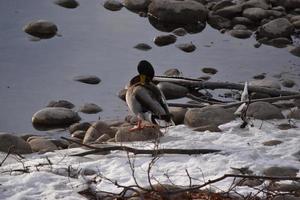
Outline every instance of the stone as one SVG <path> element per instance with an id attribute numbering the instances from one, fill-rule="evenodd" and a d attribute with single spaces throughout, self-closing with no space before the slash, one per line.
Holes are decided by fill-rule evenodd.
<path id="1" fill-rule="evenodd" d="M 76 0 L 55 0 L 54 3 L 62 7 L 72 9 L 76 8 L 80 5 L 79 4 Z"/>
<path id="2" fill-rule="evenodd" d="M 185 52 L 189 53 L 192 52 L 196 50 L 196 46 L 191 42 L 192 43 L 185 43 L 174 45 L 179 49 L 180 49 Z"/>
<path id="3" fill-rule="evenodd" d="M 229 6 L 218 10 L 214 12 L 214 14 L 227 18 L 229 18 L 230 19 L 240 15 L 241 11 L 242 13 L 242 9 L 241 5 L 231 5 L 233 6 Z"/>
<path id="4" fill-rule="evenodd" d="M 264 73 L 260 74 L 253 76 L 254 79 L 260 80 L 265 79 L 266 75 L 267 74 Z"/>
<path id="5" fill-rule="evenodd" d="M 125 142 L 142 141 L 151 140 L 155 140 L 162 136 L 162 134 L 158 127 L 146 127 L 140 130 L 130 131 L 128 130 L 132 127 L 127 127 L 123 128 L 120 128 L 117 132 L 115 137 L 115 141 L 118 142 Z"/>
<path id="6" fill-rule="evenodd" d="M 88 84 L 99 84 L 101 82 L 100 78 L 96 77 L 98 76 L 90 75 L 80 75 L 82 76 L 77 76 L 72 79 L 75 81 L 76 81 Z"/>
<path id="7" fill-rule="evenodd" d="M 141 11 L 146 11 L 148 7 L 151 2 L 151 0 L 123 0 L 123 3 L 125 7 L 129 10 L 136 12 Z"/>
<path id="8" fill-rule="evenodd" d="M 247 110 L 247 115 L 248 117 L 252 117 L 256 119 L 264 120 L 275 119 L 284 119 L 284 117 L 279 108 L 267 102 L 255 102 L 250 104 Z"/>
<path id="9" fill-rule="evenodd" d="M 276 6 L 272 8 L 272 10 L 281 11 L 282 12 L 286 12 L 286 9 L 284 7 L 280 6 Z"/>
<path id="10" fill-rule="evenodd" d="M 214 11 L 218 11 L 216 10 L 222 9 L 226 7 L 236 5 L 230 0 L 224 0 L 220 1 L 216 2 L 216 3 L 212 8 L 211 10 Z"/>
<path id="11" fill-rule="evenodd" d="M 287 9 L 293 9 L 300 8 L 300 1 L 298 0 L 279 0 L 278 3 L 279 5 L 285 7 Z"/>
<path id="12" fill-rule="evenodd" d="M 292 167 L 281 167 L 273 166 L 275 167 L 270 167 L 264 170 L 263 169 L 263 174 L 266 176 L 283 176 L 296 177 L 298 172 L 299 172 L 299 169 Z"/>
<path id="13" fill-rule="evenodd" d="M 300 29 L 300 20 L 296 21 L 292 23 L 294 25 L 295 29 Z"/>
<path id="14" fill-rule="evenodd" d="M 56 146 L 60 149 L 67 149 L 70 143 L 66 142 L 68 141 L 57 139 L 51 139 L 50 141 Z"/>
<path id="15" fill-rule="evenodd" d="M 140 43 L 136 45 L 133 47 L 139 50 L 146 51 L 148 51 L 152 49 L 152 47 L 151 46 L 145 43 Z"/>
<path id="16" fill-rule="evenodd" d="M 37 137 L 32 139 L 28 142 L 30 144 L 32 151 L 37 152 L 41 152 L 39 151 L 46 152 L 51 151 L 58 150 L 57 146 L 52 142 L 48 139 L 41 137 Z"/>
<path id="17" fill-rule="evenodd" d="M 251 37 L 252 33 L 252 31 L 248 30 L 232 30 L 228 32 L 230 33 L 229 34 L 234 37 L 237 38 L 242 39 L 246 39 Z"/>
<path id="18" fill-rule="evenodd" d="M 72 137 L 73 137 L 83 140 L 85 136 L 86 132 L 86 131 L 81 130 L 77 130 L 72 133 Z"/>
<path id="19" fill-rule="evenodd" d="M 237 186 L 247 186 L 252 188 L 258 186 L 262 185 L 264 182 L 263 180 L 257 179 L 246 178 L 244 179 L 238 179 L 234 182 L 237 183 Z"/>
<path id="20" fill-rule="evenodd" d="M 279 38 L 275 38 L 267 41 L 268 42 L 263 43 L 265 44 L 273 46 L 277 48 L 285 48 L 289 45 L 292 44 L 292 40 L 288 38 L 280 37 Z"/>
<path id="21" fill-rule="evenodd" d="M 182 72 L 175 68 L 172 68 L 167 70 L 164 72 L 164 76 L 165 75 L 169 77 L 181 77 L 182 76 Z"/>
<path id="22" fill-rule="evenodd" d="M 281 82 L 284 87 L 291 88 L 295 85 L 295 82 L 293 80 L 289 79 L 283 79 L 285 80 L 281 80 L 283 81 Z"/>
<path id="23" fill-rule="evenodd" d="M 199 22 L 199 21 L 203 23 L 206 22 L 207 15 L 208 11 L 206 7 L 200 3 L 192 0 L 184 0 L 180 1 L 174 0 L 152 0 L 152 1 L 149 6 L 148 9 L 149 14 L 163 22 L 169 23 L 180 24 L 195 24 Z"/>
<path id="24" fill-rule="evenodd" d="M 44 20 L 38 20 L 29 23 L 23 27 L 23 31 L 27 33 L 28 34 L 41 39 L 48 39 L 54 37 L 57 33 L 58 29 L 56 25 L 54 23 Z"/>
<path id="25" fill-rule="evenodd" d="M 292 16 L 290 19 L 291 23 L 292 22 L 300 21 L 300 15 L 295 15 L 297 16 Z"/>
<path id="26" fill-rule="evenodd" d="M 249 82 L 249 86 L 265 87 L 268 88 L 280 90 L 281 88 L 280 83 L 278 81 L 269 79 L 263 79 L 261 80 L 254 80 Z"/>
<path id="27" fill-rule="evenodd" d="M 186 87 L 173 83 L 167 82 L 160 82 L 157 86 L 163 93 L 166 99 L 176 99 L 185 97 L 186 95 L 189 91 Z"/>
<path id="28" fill-rule="evenodd" d="M 247 30 L 247 26 L 240 24 L 236 24 L 233 28 L 233 30 Z"/>
<path id="29" fill-rule="evenodd" d="M 253 21 L 245 17 L 234 17 L 232 20 L 232 24 L 237 25 L 235 24 L 239 24 L 247 26 L 251 26 L 255 23 Z"/>
<path id="30" fill-rule="evenodd" d="M 177 36 L 184 36 L 188 33 L 187 32 L 184 28 L 178 28 L 174 30 L 173 29 L 172 33 Z"/>
<path id="31" fill-rule="evenodd" d="M 265 10 L 261 8 L 248 8 L 243 11 L 243 16 L 248 18 L 249 19 L 253 21 L 259 21 L 263 19 L 268 17 L 269 15 L 269 13 Z"/>
<path id="32" fill-rule="evenodd" d="M 169 35 L 164 35 L 158 36 L 154 38 L 154 43 L 158 46 L 164 46 L 169 45 L 175 43 L 177 39 L 176 36 L 175 36 L 171 34 L 167 34 Z"/>
<path id="33" fill-rule="evenodd" d="M 284 195 L 279 195 L 274 197 L 273 200 L 300 200 L 300 197 L 293 196 L 293 195 L 286 194 Z"/>
<path id="34" fill-rule="evenodd" d="M 116 0 L 106 0 L 103 5 L 104 7 L 105 8 L 111 11 L 118 11 L 122 9 L 123 5 L 122 3 Z"/>
<path id="35" fill-rule="evenodd" d="M 45 108 L 35 113 L 32 118 L 32 123 L 34 127 L 38 130 L 49 130 L 59 128 L 65 128 L 76 122 L 80 121 L 81 119 L 77 113 L 70 109 L 57 107 L 58 108 Z"/>
<path id="36" fill-rule="evenodd" d="M 232 25 L 231 21 L 228 19 L 218 15 L 210 14 L 209 16 L 208 14 L 208 19 L 207 23 L 212 27 L 218 30 L 225 29 L 229 29 Z"/>
<path id="37" fill-rule="evenodd" d="M 98 113 L 102 111 L 102 108 L 97 105 L 93 103 L 86 103 L 81 107 L 80 107 L 79 111 L 86 114 L 94 114 Z"/>
<path id="38" fill-rule="evenodd" d="M 104 134 L 98 138 L 95 142 L 98 143 L 106 142 L 110 139 L 112 138 L 107 134 Z"/>
<path id="39" fill-rule="evenodd" d="M 265 24 L 258 28 L 257 32 L 257 36 L 261 38 L 264 37 L 271 38 L 286 37 L 290 37 L 291 35 L 294 31 L 294 26 L 285 18 L 277 18 L 279 19 L 275 19 Z"/>
<path id="40" fill-rule="evenodd" d="M 250 0 L 242 4 L 243 9 L 249 8 L 253 8 L 253 7 L 257 8 L 261 8 L 266 10 L 271 8 L 271 5 L 268 4 L 267 1 L 263 0 Z"/>
<path id="41" fill-rule="evenodd" d="M 227 123 L 235 119 L 235 117 L 232 112 L 229 111 L 223 108 L 216 106 L 207 106 L 203 108 L 194 108 L 190 109 L 186 112 L 185 119 L 185 124 L 191 127 L 197 127 L 204 126 L 208 124 L 213 124 L 216 126 Z"/>
<path id="42" fill-rule="evenodd" d="M 207 125 L 201 126 L 193 129 L 193 131 L 200 132 L 208 131 L 213 132 L 222 132 L 222 130 L 218 128 L 219 127 L 213 124 L 209 124 Z"/>
<path id="43" fill-rule="evenodd" d="M 70 126 L 69 127 L 69 131 L 71 134 L 76 131 L 80 130 L 85 131 L 89 130 L 87 129 L 92 125 L 88 122 L 82 122 L 80 123 L 75 123 Z"/>
<path id="44" fill-rule="evenodd" d="M 300 109 L 298 108 L 296 109 L 294 109 L 289 112 L 287 116 L 288 118 L 299 119 L 300 119 Z"/>
<path id="45" fill-rule="evenodd" d="M 185 115 L 187 111 L 187 108 L 177 107 L 169 107 L 169 110 L 172 116 L 172 119 L 175 124 L 176 125 L 183 124 L 184 122 Z"/>
<path id="46" fill-rule="evenodd" d="M 212 75 L 216 74 L 218 71 L 217 69 L 209 67 L 204 67 L 203 69 L 202 67 L 202 72 L 207 74 Z"/>
<path id="47" fill-rule="evenodd" d="M 106 134 L 110 136 L 110 137 L 114 137 L 116 131 L 108 126 L 105 122 L 101 121 L 96 121 L 98 122 L 93 123 L 87 131 L 83 140 L 83 144 L 87 144 L 93 142 L 95 142 L 98 138 L 104 134 Z"/>
<path id="48" fill-rule="evenodd" d="M 59 100 L 57 101 L 50 101 L 46 107 L 61 107 L 71 109 L 75 107 L 76 106 L 72 103 L 66 100 Z"/>
<path id="49" fill-rule="evenodd" d="M 300 57 L 300 46 L 296 47 L 293 47 L 290 49 L 289 50 L 290 53 L 295 56 Z"/>
<path id="50" fill-rule="evenodd" d="M 278 127 L 277 125 L 278 129 L 283 130 L 287 130 L 293 128 L 297 128 L 297 126 L 291 124 L 285 123 L 281 123 L 283 124 L 279 124 Z"/>
<path id="51" fill-rule="evenodd" d="M 270 140 L 268 141 L 263 142 L 263 145 L 266 146 L 273 146 L 278 145 L 284 142 L 280 141 L 281 140 Z"/>
<path id="52" fill-rule="evenodd" d="M 32 153 L 32 151 L 30 145 L 23 139 L 10 133 L 0 132 L 0 151 L 4 152 L 8 152 L 8 151 L 12 146 L 11 152 L 15 152 L 21 154 L 28 154 Z"/>

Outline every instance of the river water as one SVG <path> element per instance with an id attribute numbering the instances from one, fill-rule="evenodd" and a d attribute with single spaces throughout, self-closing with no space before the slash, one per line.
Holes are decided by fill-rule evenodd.
<path id="1" fill-rule="evenodd" d="M 264 45 L 257 49 L 252 46 L 256 43 L 254 38 L 243 40 L 233 38 L 226 34 L 221 34 L 217 31 L 207 26 L 203 32 L 178 38 L 177 43 L 193 42 L 198 48 L 192 53 L 184 53 L 172 45 L 164 47 L 158 47 L 153 44 L 153 38 L 164 33 L 157 30 L 148 22 L 147 18 L 140 17 L 124 8 L 120 11 L 112 12 L 103 8 L 103 0 L 81 0 L 78 9 L 67 9 L 55 5 L 52 0 L 0 0 L 0 108 L 0 132 L 31 133 L 38 133 L 31 125 L 31 118 L 34 113 L 47 105 L 49 101 L 63 99 L 68 100 L 76 105 L 76 109 L 85 103 L 95 103 L 103 107 L 103 112 L 93 115 L 80 114 L 83 120 L 110 119 L 123 119 L 128 112 L 125 104 L 117 96 L 118 92 L 136 72 L 136 65 L 142 59 L 147 59 L 154 65 L 157 75 L 161 75 L 165 70 L 175 67 L 181 70 L 185 76 L 197 78 L 202 75 L 201 68 L 206 67 L 214 67 L 219 71 L 211 80 L 237 82 L 250 80 L 253 75 L 265 72 L 269 76 L 283 72 L 299 73 L 299 58 L 288 53 L 287 49 L 278 49 Z M 39 19 L 45 19 L 53 22 L 58 26 L 59 32 L 62 36 L 34 42 L 22 31 L 22 27 L 29 22 Z M 102 81 L 99 85 L 89 85 L 73 81 L 73 76 L 90 74 L 100 77 Z M 153 48 L 149 51 L 140 51 L 132 47 L 141 42 L 150 44 Z"/>

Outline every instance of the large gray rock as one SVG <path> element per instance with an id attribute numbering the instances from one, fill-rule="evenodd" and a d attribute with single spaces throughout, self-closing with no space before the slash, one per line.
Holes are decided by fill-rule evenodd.
<path id="1" fill-rule="evenodd" d="M 123 3 L 125 7 L 129 10 L 137 12 L 138 11 L 146 11 L 151 1 L 152 0 L 123 0 Z"/>
<path id="2" fill-rule="evenodd" d="M 243 11 L 243 16 L 248 18 L 249 19 L 253 21 L 259 21 L 263 19 L 268 17 L 269 15 L 268 11 L 261 8 L 248 8 Z"/>
<path id="3" fill-rule="evenodd" d="M 238 16 L 242 11 L 242 6 L 240 5 L 231 5 L 233 6 L 229 6 L 218 10 L 214 12 L 214 14 L 219 15 L 226 18 L 232 18 Z"/>
<path id="4" fill-rule="evenodd" d="M 117 132 L 115 136 L 115 141 L 118 142 L 125 142 L 142 141 L 151 140 L 155 140 L 162 136 L 162 134 L 159 128 L 157 127 L 146 127 L 141 130 L 129 131 L 130 128 L 133 128 L 131 127 L 123 127 L 125 128 L 120 128 Z"/>
<path id="5" fill-rule="evenodd" d="M 70 109 L 57 107 L 58 108 L 45 108 L 35 113 L 32 118 L 32 123 L 35 128 L 39 130 L 48 130 L 58 128 L 63 128 L 68 127 L 68 126 L 81 120 L 81 119 L 77 113 Z"/>
<path id="6" fill-rule="evenodd" d="M 202 5 L 202 4 L 192 0 L 185 0 L 181 1 L 171 0 L 153 0 L 150 4 L 148 10 L 149 14 L 153 16 L 163 22 L 178 24 L 188 24 L 197 23 L 198 21 L 203 22 L 207 21 L 206 20 L 208 11 L 205 6 Z"/>
<path id="7" fill-rule="evenodd" d="M 56 25 L 54 23 L 44 20 L 38 20 L 29 23 L 23 27 L 23 31 L 35 37 L 41 38 L 42 39 L 46 39 L 54 37 L 57 33 L 58 29 Z"/>
<path id="8" fill-rule="evenodd" d="M 255 102 L 250 104 L 247 110 L 247 116 L 252 117 L 253 117 L 256 119 L 266 120 L 273 119 L 284 119 L 284 117 L 279 108 L 267 102 Z"/>
<path id="9" fill-rule="evenodd" d="M 87 131 L 83 140 L 83 143 L 86 144 L 94 142 L 100 137 L 104 134 L 106 134 L 110 136 L 110 137 L 114 137 L 116 131 L 108 126 L 105 122 L 101 121 L 97 121 L 91 125 Z"/>
<path id="10" fill-rule="evenodd" d="M 157 86 L 163 93 L 166 99 L 176 99 L 185 97 L 186 95 L 189 91 L 186 87 L 173 83 L 165 82 L 160 82 Z"/>
<path id="11" fill-rule="evenodd" d="M 65 8 L 73 9 L 79 6 L 79 3 L 75 0 L 55 0 L 54 3 Z"/>
<path id="12" fill-rule="evenodd" d="M 46 152 L 51 151 L 58 150 L 58 148 L 53 142 L 48 139 L 41 137 L 36 137 L 34 138 L 29 140 L 28 143 L 30 144 L 32 151 L 37 152 Z"/>
<path id="13" fill-rule="evenodd" d="M 285 18 L 278 18 L 267 23 L 260 27 L 259 28 L 257 32 L 257 35 L 262 38 L 263 37 L 271 38 L 286 37 L 290 37 L 294 30 L 294 26 Z"/>
<path id="14" fill-rule="evenodd" d="M 0 132 L 0 151 L 4 152 L 8 152 L 9 148 L 12 147 L 13 147 L 12 152 L 15 152 L 21 154 L 27 154 L 32 153 L 32 151 L 29 144 L 23 139 L 19 137 L 8 133 Z"/>
<path id="15" fill-rule="evenodd" d="M 293 110 L 292 110 L 288 113 L 287 117 L 290 118 L 296 119 L 300 119 L 300 109 L 298 108 Z"/>
<path id="16" fill-rule="evenodd" d="M 169 107 L 170 112 L 172 116 L 172 119 L 176 125 L 181 124 L 185 123 L 184 122 L 185 115 L 187 111 L 187 108 L 175 107 Z"/>
<path id="17" fill-rule="evenodd" d="M 216 106 L 206 106 L 208 107 L 200 108 L 196 108 L 190 109 L 186 112 L 185 117 L 185 124 L 191 127 L 197 127 L 204 126 L 210 124 L 216 125 L 217 126 L 231 121 L 235 119 L 235 117 L 232 112 L 229 111 L 223 108 Z"/>

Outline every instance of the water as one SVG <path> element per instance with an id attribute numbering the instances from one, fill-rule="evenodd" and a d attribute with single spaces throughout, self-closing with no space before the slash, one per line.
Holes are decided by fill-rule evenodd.
<path id="1" fill-rule="evenodd" d="M 288 53 L 287 49 L 278 49 L 266 46 L 257 49 L 252 46 L 257 42 L 253 39 L 243 40 L 236 39 L 227 35 L 223 35 L 208 26 L 203 32 L 178 38 L 177 44 L 184 42 L 192 42 L 198 47 L 194 53 L 184 53 L 172 45 L 165 47 L 156 47 L 152 41 L 154 37 L 163 33 L 152 27 L 146 18 L 142 18 L 124 8 L 117 12 L 109 11 L 102 7 L 103 0 L 81 0 L 78 8 L 70 10 L 57 6 L 50 0 L 0 0 L 0 103 L 1 107 L 0 118 L 0 131 L 23 133 L 36 133 L 31 124 L 31 118 L 34 113 L 47 105 L 49 101 L 63 99 L 73 102 L 77 108 L 87 102 L 99 104 L 103 109 L 102 113 L 94 115 L 81 115 L 84 120 L 95 120 L 100 117 L 104 119 L 123 119 L 128 112 L 125 104 L 117 96 L 118 92 L 136 72 L 136 65 L 142 59 L 148 59 L 154 66 L 158 75 L 172 67 L 178 67 L 185 76 L 196 77 L 202 76 L 201 67 L 213 67 L 219 70 L 212 80 L 236 82 L 248 80 L 254 75 L 265 72 L 269 75 L 275 74 L 285 71 L 299 72 L 299 58 Z M 27 34 L 22 31 L 22 27 L 29 22 L 37 19 L 43 19 L 51 21 L 57 25 L 62 36 L 36 42 L 30 41 Z M 93 74 L 101 78 L 102 82 L 98 85 L 89 85 L 73 81 L 73 76 Z M 154 48 L 146 52 L 137 50 L 132 47 L 141 42 L 149 43 Z"/>

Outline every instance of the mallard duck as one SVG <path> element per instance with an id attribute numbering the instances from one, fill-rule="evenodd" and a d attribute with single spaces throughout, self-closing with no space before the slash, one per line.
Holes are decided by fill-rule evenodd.
<path id="1" fill-rule="evenodd" d="M 151 64 L 145 60 L 141 60 L 138 65 L 137 68 L 139 75 L 132 78 L 129 84 L 128 89 L 126 93 L 126 102 L 131 112 L 132 112 L 137 116 L 138 120 L 137 126 L 131 129 L 131 131 L 135 130 L 139 130 L 145 127 L 145 125 L 142 125 L 142 120 L 148 121 L 154 124 L 157 124 L 161 126 L 165 126 L 174 125 L 174 123 L 171 118 L 171 115 L 168 108 L 165 98 L 163 94 L 160 90 L 152 81 L 155 73 L 153 68 Z"/>

